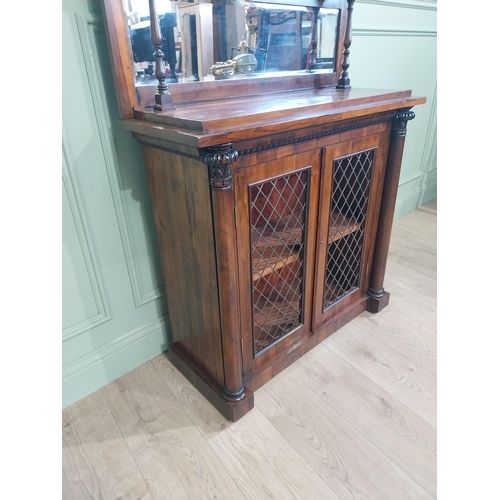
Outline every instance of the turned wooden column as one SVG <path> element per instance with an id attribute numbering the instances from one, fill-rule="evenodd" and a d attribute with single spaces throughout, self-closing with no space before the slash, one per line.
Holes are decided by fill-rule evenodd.
<path id="1" fill-rule="evenodd" d="M 308 53 L 306 68 L 306 72 L 312 72 L 316 65 L 317 61 L 317 43 L 318 45 L 317 36 L 317 32 L 318 16 L 320 7 L 311 7 L 307 9 L 309 9 L 311 13 L 311 38 L 309 46 Z"/>
<path id="2" fill-rule="evenodd" d="M 370 298 L 366 308 L 371 312 L 377 312 L 387 306 L 390 294 L 384 290 L 383 286 L 390 243 L 398 187 L 405 139 L 407 128 L 407 122 L 415 117 L 415 113 L 409 108 L 399 109 L 393 118 L 393 124 L 385 177 L 376 241 L 368 294 Z"/>
<path id="3" fill-rule="evenodd" d="M 245 391 L 242 378 L 242 362 L 241 339 L 239 320 L 237 257 L 234 192 L 233 185 L 233 164 L 239 154 L 227 144 L 220 146 L 206 148 L 200 151 L 201 158 L 208 166 L 211 192 L 215 238 L 219 293 L 220 315 L 222 334 L 224 375 L 225 382 L 221 395 L 228 401 L 239 401 L 245 397 Z"/>
<path id="4" fill-rule="evenodd" d="M 163 37 L 160 28 L 155 0 L 149 0 L 150 20 L 150 32 L 151 42 L 155 49 L 154 55 L 155 59 L 155 75 L 158 80 L 157 92 L 155 96 L 155 101 L 154 110 L 157 111 L 174 108 L 171 95 L 167 84 L 165 81 L 167 76 L 163 59 L 164 54 L 161 49 L 163 42 Z"/>
<path id="5" fill-rule="evenodd" d="M 350 65 L 349 54 L 350 56 L 350 48 L 352 41 L 352 19 L 353 5 L 355 0 L 348 0 L 348 6 L 347 25 L 344 38 L 344 47 L 342 65 L 343 70 L 338 81 L 337 88 L 342 89 L 351 89 L 349 74 L 348 73 L 348 69 Z"/>

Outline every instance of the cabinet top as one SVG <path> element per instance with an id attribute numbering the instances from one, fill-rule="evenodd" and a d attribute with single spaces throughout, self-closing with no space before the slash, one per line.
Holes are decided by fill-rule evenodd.
<path id="1" fill-rule="evenodd" d="M 146 135 L 196 147 L 202 147 L 306 128 L 310 126 L 325 125 L 343 120 L 357 118 L 415 106 L 426 102 L 426 97 L 412 97 L 410 89 L 403 91 L 360 89 L 338 89 L 334 87 L 316 89 L 298 90 L 235 98 L 201 101 L 176 105 L 174 109 L 155 111 L 150 107 L 138 107 L 134 109 L 134 119 L 125 121 L 124 125 L 129 130 Z"/>

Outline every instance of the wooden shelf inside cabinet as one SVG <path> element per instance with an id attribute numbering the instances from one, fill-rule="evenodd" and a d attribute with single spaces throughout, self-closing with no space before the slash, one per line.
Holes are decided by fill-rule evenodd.
<path id="1" fill-rule="evenodd" d="M 260 351 L 273 344 L 275 340 L 282 338 L 283 332 L 290 331 L 301 324 L 299 320 L 300 303 L 301 297 L 296 297 L 289 300 L 285 297 L 279 298 L 274 297 L 272 300 L 263 298 L 256 302 L 255 307 L 256 313 L 254 317 L 254 321 L 258 331 L 265 332 L 265 335 L 256 335 L 254 341 L 256 350 Z M 297 316 L 296 321 L 290 319 L 289 311 L 297 311 Z M 265 325 L 274 325 L 270 328 Z M 284 303 L 287 307 L 282 307 Z"/>
<path id="2" fill-rule="evenodd" d="M 268 247 L 259 252 L 260 257 L 254 258 L 252 281 L 254 282 L 267 275 L 295 262 L 299 257 L 299 252 L 295 251 L 287 255 L 287 250 L 282 246 L 278 247 Z M 286 255 L 283 257 L 283 253 Z"/>
<path id="3" fill-rule="evenodd" d="M 296 249 L 297 245 L 296 242 L 299 237 L 300 233 L 303 229 L 302 224 L 290 231 L 287 223 L 294 217 L 294 214 L 290 214 L 256 227 L 252 233 L 252 245 L 257 256 L 254 256 L 252 280 L 255 282 L 261 278 L 286 266 L 291 264 L 300 257 L 300 252 Z M 338 213 L 333 213 L 330 219 L 330 224 L 328 240 L 328 245 L 359 230 L 360 226 L 355 220 Z M 292 248 L 291 254 L 285 247 Z"/>
<path id="4" fill-rule="evenodd" d="M 353 280 L 357 274 L 351 276 L 352 272 L 352 267 L 347 265 L 349 272 L 341 271 L 346 266 L 344 255 L 338 263 L 335 258 L 329 263 L 334 263 L 340 273 L 339 277 L 334 277 L 335 273 L 331 270 L 326 272 L 325 281 L 325 287 L 323 305 L 324 309 L 329 307 L 336 303 L 355 289 L 358 285 L 353 282 Z M 330 224 L 328 238 L 328 245 L 353 236 L 361 229 L 361 224 L 354 219 L 347 216 L 339 212 L 331 212 L 330 217 Z M 334 244 L 328 249 L 333 251 Z"/>
<path id="5" fill-rule="evenodd" d="M 347 236 L 360 229 L 360 226 L 356 220 L 343 215 L 343 214 L 336 212 L 332 212 L 330 219 L 330 223 L 328 239 L 328 244 L 330 244 L 346 236 Z"/>
<path id="6" fill-rule="evenodd" d="M 304 225 L 298 222 L 299 215 L 292 213 L 268 221 L 264 224 L 256 226 L 252 232 L 251 241 L 253 250 L 253 274 L 252 278 L 254 282 L 261 278 L 286 266 L 291 264 L 300 257 L 300 245 L 296 243 L 301 240 L 301 235 L 304 231 Z"/>

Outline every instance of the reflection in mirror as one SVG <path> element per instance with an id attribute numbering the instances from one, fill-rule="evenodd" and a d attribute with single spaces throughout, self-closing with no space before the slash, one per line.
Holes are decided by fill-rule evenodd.
<path id="1" fill-rule="evenodd" d="M 337 39 L 340 14 L 338 9 L 271 4 L 233 0 L 217 0 L 213 3 L 156 0 L 163 41 L 162 49 L 167 75 L 167 83 L 202 81 L 231 78 L 242 78 L 266 74 L 288 72 L 310 72 L 320 69 L 333 69 L 336 63 Z M 128 24 L 135 70 L 136 85 L 156 85 L 154 62 L 154 50 L 150 40 L 150 28 L 148 0 L 122 0 Z"/>

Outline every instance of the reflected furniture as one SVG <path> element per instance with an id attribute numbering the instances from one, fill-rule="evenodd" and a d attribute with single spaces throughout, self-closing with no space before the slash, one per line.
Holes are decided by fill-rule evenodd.
<path id="1" fill-rule="evenodd" d="M 138 98 L 126 67 L 125 41 L 120 32 L 121 1 L 102 0 L 107 19 L 109 43 L 115 62 L 114 73 L 123 126 L 130 131 L 143 148 L 162 263 L 173 342 L 166 352 L 174 364 L 225 417 L 235 422 L 253 408 L 253 392 L 317 344 L 367 309 L 374 314 L 389 304 L 389 294 L 383 287 L 400 169 L 408 121 L 414 117 L 413 106 L 426 102 L 424 97 L 413 97 L 410 90 L 381 91 L 352 88 L 348 75 L 353 1 L 326 1 L 321 5 L 339 10 L 332 68 L 317 70 L 302 70 L 275 75 L 254 75 L 217 81 L 170 84 L 165 105 L 157 88 L 143 89 Z M 220 39 L 212 36 L 211 47 L 220 54 Z M 316 5 L 302 0 L 299 5 L 316 9 Z"/>
<path id="2" fill-rule="evenodd" d="M 168 75 L 169 81 L 173 83 L 177 80 L 176 71 L 178 71 L 175 37 L 174 29 L 177 27 L 175 14 L 169 12 L 164 14 L 159 22 L 163 40 L 164 61 L 168 63 L 169 69 Z M 130 37 L 134 62 L 139 63 L 144 62 L 150 64 L 153 60 L 152 56 L 153 52 L 151 44 L 150 29 L 150 24 L 149 20 L 145 20 L 130 27 Z M 146 66 L 148 69 L 148 73 L 153 73 L 152 64 Z"/>

